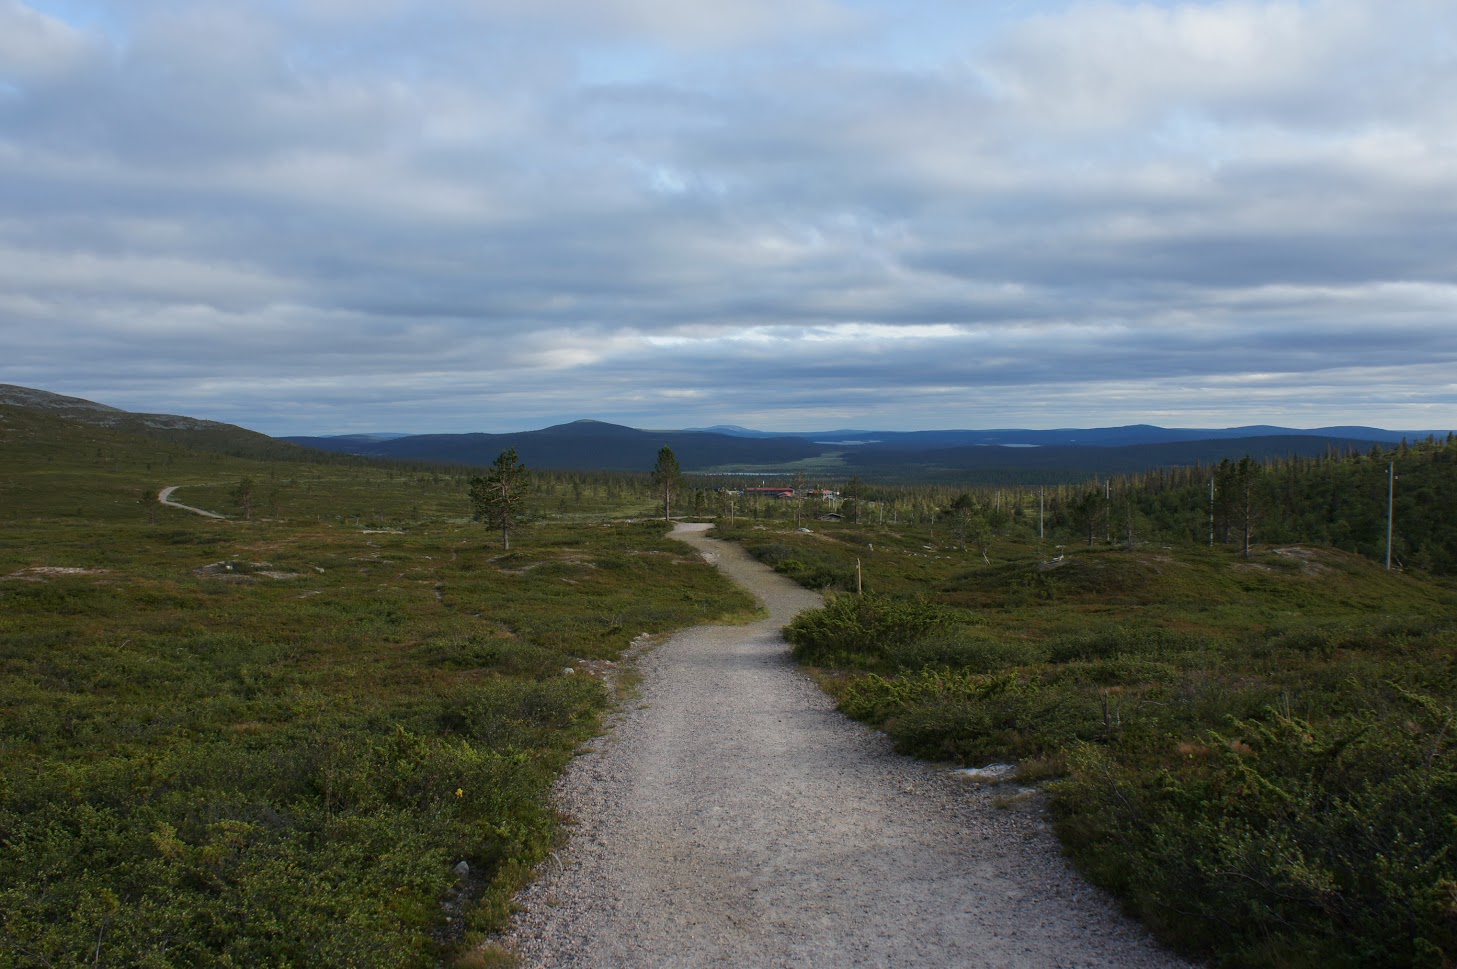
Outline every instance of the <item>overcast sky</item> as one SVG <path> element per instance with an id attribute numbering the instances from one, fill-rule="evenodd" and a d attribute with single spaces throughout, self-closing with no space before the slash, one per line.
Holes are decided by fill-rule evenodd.
<path id="1" fill-rule="evenodd" d="M 0 379 L 126 408 L 227 420 L 269 433 L 519 430 L 585 417 L 658 428 L 734 423 L 767 429 L 1057 427 L 1144 422 L 1175 426 L 1371 424 L 1404 429 L 1457 429 L 1457 4 L 1452 0 L 1268 0 L 1161 2 L 1021 0 L 0 0 Z"/>

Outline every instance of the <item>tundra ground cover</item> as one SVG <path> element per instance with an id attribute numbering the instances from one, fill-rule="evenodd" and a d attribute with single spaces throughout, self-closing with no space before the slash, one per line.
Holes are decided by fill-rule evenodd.
<path id="1" fill-rule="evenodd" d="M 1029 536 L 999 539 L 986 566 L 978 554 L 936 543 L 925 528 L 816 524 L 814 533 L 745 528 L 735 533 L 752 551 L 808 584 L 839 586 L 824 610 L 799 617 L 788 630 L 799 659 L 815 667 L 847 713 L 887 730 L 902 751 L 963 766 L 1013 759 L 1023 783 L 1043 782 L 1064 845 L 1081 867 L 1173 945 L 1223 966 L 1443 966 L 1457 956 L 1457 860 L 1450 855 L 1457 822 L 1457 762 L 1451 743 L 1457 720 L 1457 597 L 1449 584 L 1386 571 L 1352 554 L 1306 547 L 1262 548 L 1248 561 L 1231 549 L 1160 547 L 1039 550 Z M 849 594 L 858 561 L 867 595 Z"/>
<path id="2" fill-rule="evenodd" d="M 636 636 L 751 611 L 753 603 L 651 522 L 539 522 L 515 535 L 508 554 L 469 515 L 465 493 L 445 474 L 358 465 L 250 462 L 87 430 L 85 441 L 19 436 L 6 424 L 0 567 L 0 965 L 231 966 L 429 966 L 473 943 L 504 918 L 511 893 L 557 837 L 559 821 L 547 803 L 548 785 L 612 699 L 600 676 Z M 277 491 L 274 511 L 261 502 L 253 520 L 214 521 L 147 504 L 156 483 L 181 484 L 178 501 L 233 514 L 228 498 L 243 475 Z"/>

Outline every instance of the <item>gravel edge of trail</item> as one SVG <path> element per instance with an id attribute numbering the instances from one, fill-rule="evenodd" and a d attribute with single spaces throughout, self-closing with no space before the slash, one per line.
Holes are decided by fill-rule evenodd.
<path id="1" fill-rule="evenodd" d="M 766 966 L 954 966 L 1017 969 L 1190 969 L 1071 868 L 1046 820 L 1041 796 L 1034 791 L 966 782 L 940 767 L 893 753 L 888 738 L 837 713 L 833 701 L 794 665 L 779 631 L 792 615 L 822 600 L 750 558 L 739 546 L 705 537 L 706 525 L 679 525 L 673 534 L 759 598 L 769 615 L 745 627 L 699 626 L 633 651 L 641 682 L 557 781 L 553 802 L 569 821 L 568 839 L 517 897 L 518 913 L 498 941 L 527 967 Z"/>

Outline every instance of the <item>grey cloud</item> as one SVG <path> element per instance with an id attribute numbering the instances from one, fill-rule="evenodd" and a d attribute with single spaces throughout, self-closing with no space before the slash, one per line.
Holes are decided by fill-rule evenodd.
<path id="1" fill-rule="evenodd" d="M 1235 423 L 1328 408 L 1324 423 L 1415 413 L 1447 401 L 1439 381 L 1415 398 L 1387 371 L 1457 364 L 1451 321 L 1457 285 L 1457 174 L 1449 165 L 1456 68 L 1439 53 L 1455 19 L 1433 0 L 1398 0 L 1379 19 L 1355 0 L 1260 4 L 1101 4 L 1096 31 L 1080 6 L 938 47 L 940 58 L 909 65 L 878 42 L 873 24 L 908 17 L 932 33 L 931 6 L 841 9 L 828 3 L 671 6 L 644 0 L 413 4 L 317 0 L 282 8 L 140 1 L 117 9 L 112 35 L 44 20 L 58 53 L 22 71 L 0 41 L 0 280 L 0 326 L 14 350 L 4 378 L 144 409 L 196 409 L 281 432 L 376 427 L 467 430 L 593 415 L 664 426 L 662 414 L 699 415 L 692 423 L 772 421 L 765 400 L 795 419 L 845 414 L 837 423 L 926 426 L 950 413 L 1001 414 L 992 423 L 1044 425 L 1106 409 L 1106 421 L 1190 413 L 1219 400 Z M 0 20 L 40 16 L 12 0 Z M 1208 48 L 1203 67 L 1179 53 Z"/>

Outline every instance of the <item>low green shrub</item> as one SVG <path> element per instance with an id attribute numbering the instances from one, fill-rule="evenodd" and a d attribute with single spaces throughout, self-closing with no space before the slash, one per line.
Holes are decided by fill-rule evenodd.
<path id="1" fill-rule="evenodd" d="M 841 665 L 874 668 L 884 667 L 892 654 L 922 640 L 932 632 L 975 621 L 971 614 L 922 599 L 903 599 L 886 596 L 837 594 L 828 597 L 824 608 L 803 613 L 794 619 L 784 632 L 793 649 L 795 657 L 803 662 L 821 665 Z"/>
<path id="2" fill-rule="evenodd" d="M 915 638 L 894 641 L 885 647 L 886 664 L 897 670 L 913 671 L 934 667 L 962 670 L 973 673 L 992 673 L 1044 661 L 1045 649 L 1039 644 L 992 634 L 980 628 L 966 625 L 940 625 Z"/>
<path id="3" fill-rule="evenodd" d="M 1071 776 L 1057 784 L 1053 804 L 1059 830 L 1080 865 L 1101 883 L 1123 896 L 1142 917 L 1192 951 L 1213 955 L 1217 965 L 1372 967 L 1445 966 L 1457 948 L 1457 861 L 1452 852 L 1457 800 L 1457 758 L 1449 748 L 1454 711 L 1428 697 L 1409 695 L 1400 724 L 1356 713 L 1320 726 L 1272 712 L 1260 721 L 1235 721 L 1184 746 L 1183 762 L 1152 774 L 1092 744 L 1074 749 Z"/>
<path id="4" fill-rule="evenodd" d="M 1179 653 L 1198 652 L 1209 647 L 1208 637 L 1153 628 L 1131 628 L 1120 626 L 1112 626 L 1092 632 L 1050 637 L 1044 645 L 1049 663 L 1059 663 L 1119 656 L 1166 656 Z"/>
<path id="5" fill-rule="evenodd" d="M 918 673 L 887 677 L 872 675 L 857 677 L 841 690 L 840 708 L 852 717 L 884 725 L 900 752 L 937 760 L 950 760 L 965 764 L 1001 759 L 1049 755 L 1072 742 L 1097 736 L 1105 729 L 1095 699 L 1051 689 L 1038 680 L 1013 673 L 990 675 L 926 669 Z"/>
<path id="6" fill-rule="evenodd" d="M 848 591 L 855 587 L 855 569 L 833 554 L 802 546 L 796 547 L 781 543 L 761 543 L 747 545 L 747 551 L 756 558 L 805 587 L 815 589 L 835 589 Z"/>

